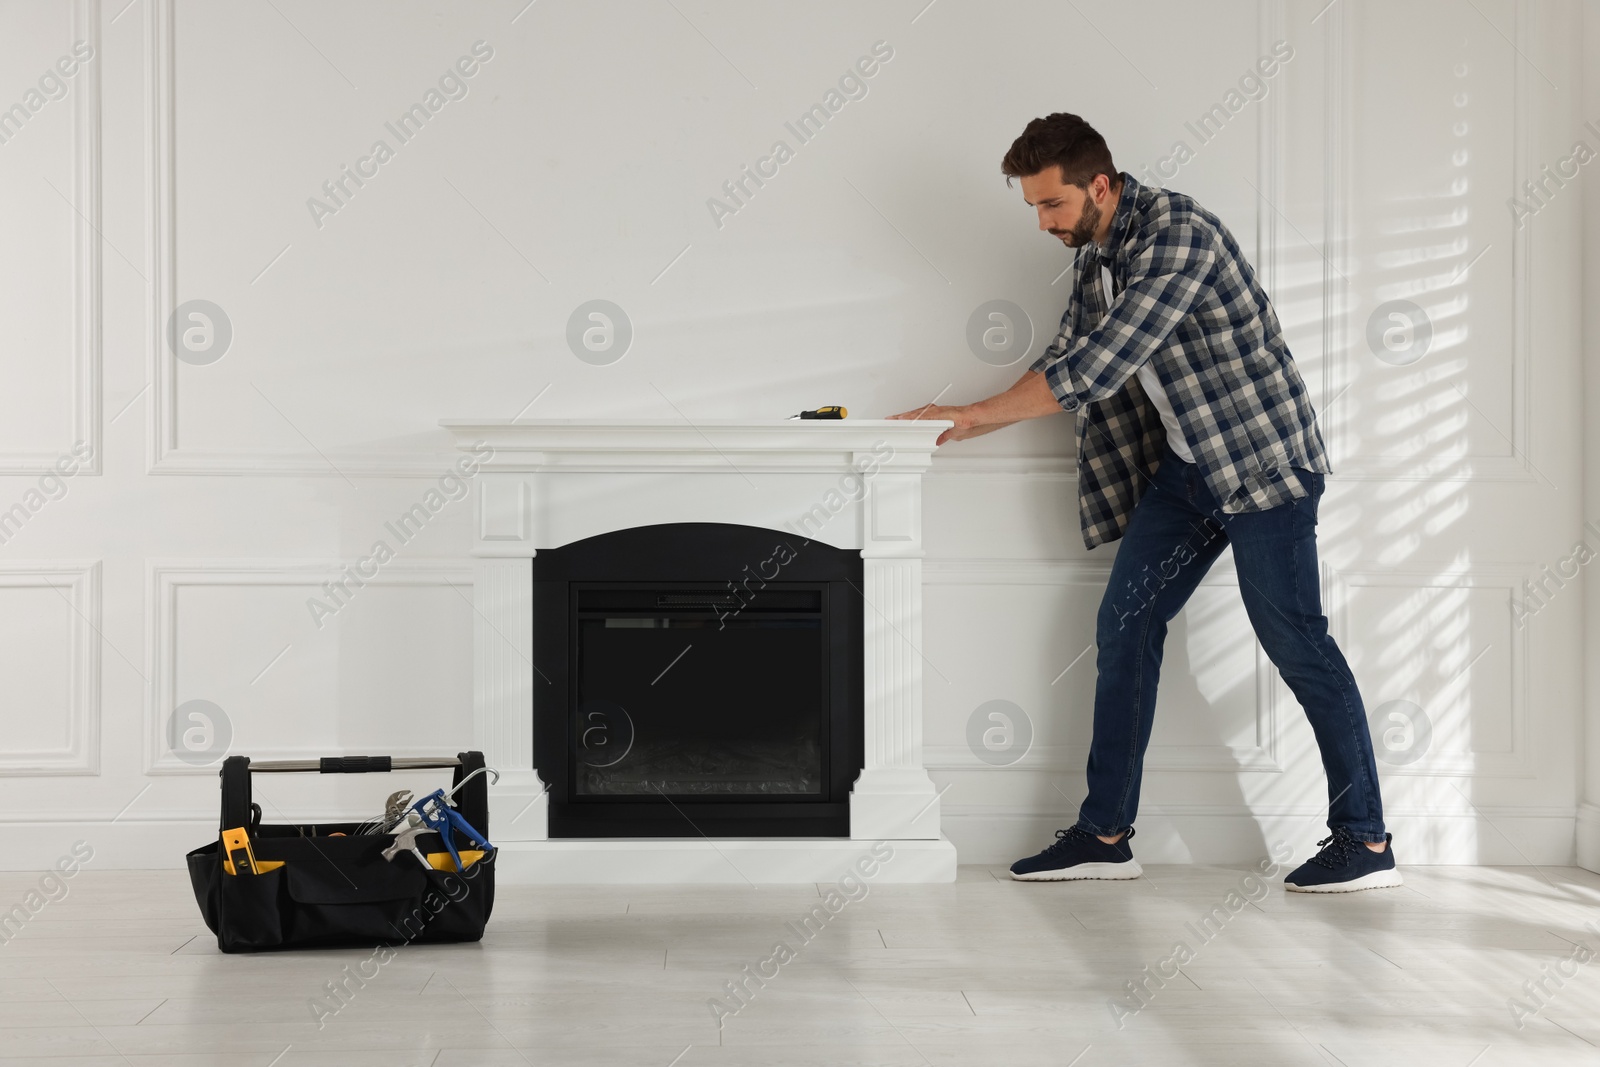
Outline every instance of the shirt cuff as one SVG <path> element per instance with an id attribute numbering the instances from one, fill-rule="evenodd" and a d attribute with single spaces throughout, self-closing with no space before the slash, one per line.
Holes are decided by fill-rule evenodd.
<path id="1" fill-rule="evenodd" d="M 1068 358 L 1063 357 L 1056 360 L 1046 368 L 1044 372 L 1048 384 L 1059 405 L 1066 411 L 1076 411 L 1080 405 L 1080 399 L 1072 384 Z"/>

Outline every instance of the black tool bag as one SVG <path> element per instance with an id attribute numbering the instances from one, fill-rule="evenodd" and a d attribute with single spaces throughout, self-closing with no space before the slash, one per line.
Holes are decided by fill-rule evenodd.
<path id="1" fill-rule="evenodd" d="M 456 872 L 438 832 L 427 832 L 414 839 L 419 851 L 436 857 L 443 852 L 448 870 L 426 868 L 415 853 L 403 849 L 390 861 L 381 855 L 396 840 L 394 834 L 356 834 L 360 822 L 307 825 L 261 825 L 261 807 L 251 801 L 251 765 L 248 756 L 231 756 L 222 764 L 221 836 L 185 857 L 201 913 L 224 953 L 318 946 L 476 941 L 482 938 L 493 905 L 496 850 L 455 839 L 465 869 Z M 482 752 L 470 751 L 446 760 L 341 757 L 259 764 L 257 770 L 317 770 L 323 773 L 359 773 L 407 768 L 454 766 L 453 786 L 484 766 Z M 475 829 L 488 836 L 488 780 L 481 773 L 452 796 L 457 811 Z M 246 830 L 249 849 L 221 847 L 230 828 Z"/>

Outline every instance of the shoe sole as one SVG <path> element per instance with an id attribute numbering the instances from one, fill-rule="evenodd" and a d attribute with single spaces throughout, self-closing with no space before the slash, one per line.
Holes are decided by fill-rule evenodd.
<path id="1" fill-rule="evenodd" d="M 1400 874 L 1395 868 L 1371 873 L 1346 882 L 1301 886 L 1288 882 L 1284 882 L 1285 890 L 1293 892 L 1316 893 L 1335 893 L 1354 892 L 1368 889 L 1398 887 L 1403 884 Z"/>
<path id="2" fill-rule="evenodd" d="M 1115 863 L 1095 862 L 1079 864 L 1068 868 L 1046 870 L 1023 874 L 1009 872 L 1012 879 L 1023 881 L 1111 880 L 1130 880 L 1142 876 L 1142 869 L 1136 860 Z"/>

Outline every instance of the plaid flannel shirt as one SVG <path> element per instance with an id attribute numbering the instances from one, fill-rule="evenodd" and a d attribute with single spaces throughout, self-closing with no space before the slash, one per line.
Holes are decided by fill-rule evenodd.
<path id="1" fill-rule="evenodd" d="M 1206 483 L 1227 514 L 1268 509 L 1310 492 L 1290 467 L 1332 473 L 1307 390 L 1285 343 L 1275 313 L 1233 236 L 1218 218 L 1182 194 L 1142 185 L 1126 172 L 1106 243 L 1090 242 L 1078 250 L 1074 286 L 1056 338 L 1029 369 L 1043 372 L 1062 409 L 1075 412 L 1080 521 L 1086 548 L 1121 538 L 1134 508 L 1159 463 L 1167 432 L 1155 407 L 1145 394 L 1135 372 L 1150 359 Z M 1116 295 L 1107 309 L 1100 278 L 1102 261 L 1110 268 Z"/>

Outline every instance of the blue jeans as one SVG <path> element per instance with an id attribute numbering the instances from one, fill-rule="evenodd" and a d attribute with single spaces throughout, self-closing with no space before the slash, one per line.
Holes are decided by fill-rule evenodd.
<path id="1" fill-rule="evenodd" d="M 1155 477 L 1139 501 L 1122 538 L 1097 619 L 1097 670 L 1093 738 L 1087 768 L 1088 795 L 1080 810 L 1077 826 L 1105 837 L 1129 828 L 1137 812 L 1144 757 L 1153 725 L 1157 686 L 1169 621 L 1176 616 L 1226 545 L 1232 543 L 1242 599 L 1255 636 L 1304 710 L 1318 744 L 1328 784 L 1330 830 L 1342 827 L 1357 841 L 1383 842 L 1385 834 L 1378 777 L 1364 706 L 1349 667 L 1331 635 L 1321 604 L 1315 529 L 1325 476 L 1296 467 L 1310 494 L 1264 511 L 1225 515 L 1195 465 L 1181 460 L 1167 447 Z"/>

